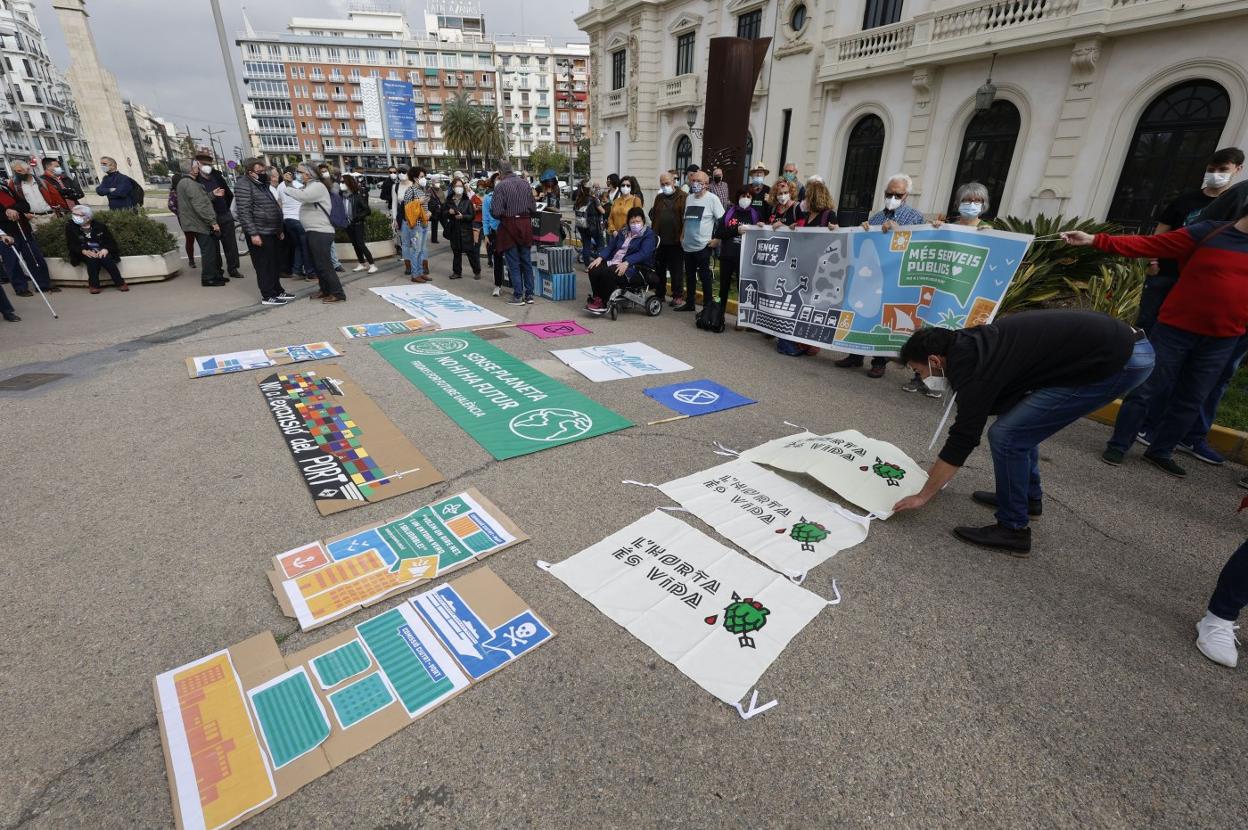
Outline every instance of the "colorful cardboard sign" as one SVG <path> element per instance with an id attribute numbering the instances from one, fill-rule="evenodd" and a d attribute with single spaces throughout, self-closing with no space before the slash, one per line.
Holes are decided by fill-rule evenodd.
<path id="1" fill-rule="evenodd" d="M 688 371 L 693 367 L 640 342 L 631 342 L 613 345 L 564 350 L 552 350 L 551 354 L 594 382 L 602 382 L 649 375 Z"/>
<path id="2" fill-rule="evenodd" d="M 757 403 L 713 381 L 704 379 L 673 384 L 644 390 L 645 394 L 667 407 L 681 414 L 691 416 L 703 415 Z"/>
<path id="3" fill-rule="evenodd" d="M 261 392 L 321 514 L 328 515 L 420 489 L 443 480 L 442 475 L 338 366 L 330 363 L 315 370 L 271 374 L 259 382 Z"/>
<path id="4" fill-rule="evenodd" d="M 891 231 L 847 229 L 747 230 L 742 239 L 738 323 L 801 343 L 853 353 L 894 356 L 912 333 L 924 325 L 956 329 L 991 322 L 1033 236 L 945 224 L 939 229 L 919 225 Z"/>
<path id="5" fill-rule="evenodd" d="M 153 684 L 176 825 L 187 830 L 216 830 L 244 821 L 405 727 L 414 720 L 479 681 L 484 674 L 470 675 L 455 655 L 463 646 L 463 633 L 444 627 L 431 627 L 412 602 L 403 603 L 333 637 L 293 655 L 283 656 L 271 632 L 258 635 L 214 654 L 157 676 Z M 489 568 L 480 568 L 441 587 L 453 591 L 464 619 L 475 621 L 502 655 L 493 672 L 555 637 L 555 632 Z M 311 681 L 317 662 L 349 645 L 361 650 L 367 660 L 366 668 L 328 688 Z"/>
<path id="6" fill-rule="evenodd" d="M 572 319 L 542 323 L 520 324 L 515 327 L 531 334 L 540 339 L 549 339 L 590 334 L 593 333 Z"/>
<path id="7" fill-rule="evenodd" d="M 777 439 L 741 453 L 740 459 L 811 476 L 849 501 L 883 519 L 890 517 L 897 502 L 922 490 L 928 476 L 920 465 L 893 445 L 866 437 L 854 429 L 822 435 L 805 432 Z"/>
<path id="8" fill-rule="evenodd" d="M 349 339 L 356 339 L 386 336 L 397 334 L 411 334 L 426 330 L 432 330 L 437 327 L 431 321 L 416 317 L 406 320 L 350 325 L 341 327 L 341 331 Z"/>
<path id="9" fill-rule="evenodd" d="M 748 559 L 666 513 L 657 510 L 577 554 L 550 567 L 550 572 L 717 698 L 731 705 L 743 699 L 792 638 L 826 607 L 826 601 L 779 574 Z"/>
<path id="10" fill-rule="evenodd" d="M 751 555 L 787 576 L 796 579 L 840 551 L 858 544 L 867 538 L 870 522 L 770 471 L 747 461 L 735 460 L 658 486 L 661 491 Z"/>
<path id="11" fill-rule="evenodd" d="M 469 332 L 420 336 L 371 344 L 374 349 L 423 392 L 494 457 L 501 460 L 535 452 L 629 427 L 632 423 Z"/>
<path id="12" fill-rule="evenodd" d="M 216 355 L 186 358 L 186 365 L 191 379 L 322 359 L 341 356 L 342 352 L 328 342 L 320 342 L 274 348 L 265 350 L 257 349 Z"/>
<path id="13" fill-rule="evenodd" d="M 528 539 L 512 521 L 473 487 L 395 519 L 367 526 L 275 556 L 269 577 L 282 612 L 297 619 L 303 630 L 311 630 L 466 565 Z M 323 676 L 321 667 L 315 667 L 318 678 Z"/>
<path id="14" fill-rule="evenodd" d="M 388 302 L 402 309 L 411 315 L 433 324 L 439 330 L 446 330 L 489 326 L 509 322 L 508 318 L 503 317 L 470 301 L 437 287 L 425 284 L 407 284 L 375 287 L 370 290 Z"/>

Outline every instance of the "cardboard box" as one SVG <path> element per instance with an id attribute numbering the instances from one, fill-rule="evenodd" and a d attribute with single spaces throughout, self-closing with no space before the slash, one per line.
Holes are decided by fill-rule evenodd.
<path id="1" fill-rule="evenodd" d="M 576 277 L 574 273 L 551 273 L 539 270 L 540 286 L 540 295 L 545 299 L 557 301 L 573 300 L 577 297 L 576 282 Z"/>
<path id="2" fill-rule="evenodd" d="M 284 657 L 270 631 L 155 677 L 154 684 L 159 725 L 177 828 L 233 828 L 373 746 L 555 636 L 552 629 L 489 568 L 481 568 L 375 616 L 306 650 Z M 327 819 L 312 823 L 335 824 Z"/>

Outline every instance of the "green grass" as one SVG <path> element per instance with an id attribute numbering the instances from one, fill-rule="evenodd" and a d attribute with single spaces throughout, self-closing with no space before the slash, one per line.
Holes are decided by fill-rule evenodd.
<path id="1" fill-rule="evenodd" d="M 1215 418 L 1215 423 L 1225 427 L 1242 431 L 1248 431 L 1248 366 L 1240 370 L 1233 379 L 1217 411 Z"/>

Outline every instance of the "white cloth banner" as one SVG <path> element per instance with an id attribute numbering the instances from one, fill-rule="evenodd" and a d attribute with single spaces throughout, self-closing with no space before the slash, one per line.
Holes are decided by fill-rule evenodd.
<path id="1" fill-rule="evenodd" d="M 446 330 L 493 325 L 509 322 L 508 319 L 459 296 L 428 284 L 410 284 L 375 287 L 370 290 L 388 302 L 402 309 L 414 317 L 423 318 L 435 324 L 438 329 Z"/>
<path id="2" fill-rule="evenodd" d="M 659 489 L 724 536 L 758 559 L 790 577 L 797 578 L 840 551 L 864 541 L 868 534 L 870 519 L 858 516 L 772 472 L 747 461 L 736 460 L 660 485 Z"/>
<path id="3" fill-rule="evenodd" d="M 679 372 L 691 370 L 691 366 L 640 342 L 632 342 L 613 345 L 550 351 L 554 356 L 592 381 L 599 382 L 649 375 Z"/>
<path id="4" fill-rule="evenodd" d="M 746 695 L 790 641 L 827 605 L 824 599 L 717 542 L 683 522 L 657 510 L 568 559 L 550 567 L 550 572 L 721 701 L 734 705 Z"/>
<path id="5" fill-rule="evenodd" d="M 920 465 L 891 444 L 869 438 L 853 429 L 822 435 L 805 432 L 771 441 L 742 453 L 741 459 L 811 476 L 849 501 L 884 519 L 892 515 L 892 508 L 899 500 L 918 493 L 927 482 L 927 474 Z"/>

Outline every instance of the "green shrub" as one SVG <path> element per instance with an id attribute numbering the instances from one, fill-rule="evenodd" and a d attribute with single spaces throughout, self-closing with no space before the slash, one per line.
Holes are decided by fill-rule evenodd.
<path id="1" fill-rule="evenodd" d="M 1066 280 L 1074 295 L 1075 303 L 1077 307 L 1105 313 L 1130 324 L 1134 324 L 1138 312 L 1148 264 L 1145 260 L 1127 260 L 1102 266 L 1099 271 L 1088 280 L 1080 281 Z"/>
<path id="2" fill-rule="evenodd" d="M 392 240 L 395 234 L 392 221 L 388 214 L 375 208 L 365 217 L 365 241 L 369 243 L 388 241 Z M 335 241 L 339 243 L 349 243 L 350 239 L 345 229 L 338 229 L 335 233 Z"/>
<path id="3" fill-rule="evenodd" d="M 177 242 L 163 223 L 149 217 L 144 210 L 130 210 L 116 211 L 100 210 L 94 213 L 92 222 L 106 225 L 116 239 L 122 256 L 151 255 L 162 255 L 177 248 Z M 68 259 L 65 231 L 65 223 L 71 220 L 67 217 L 54 219 L 38 227 L 35 232 L 36 239 L 45 256 Z"/>
<path id="4" fill-rule="evenodd" d="M 1055 236 L 1062 232 L 1078 230 L 1093 234 L 1117 230 L 1114 225 L 1077 218 L 1049 217 L 1041 214 L 1031 221 L 1009 216 L 993 221 L 993 227 L 998 230 L 1027 234 L 1044 238 L 1031 244 L 1001 305 L 999 313 L 1007 313 L 1041 305 L 1071 295 L 1070 282 L 1086 282 L 1099 272 L 1102 266 L 1123 262 L 1119 257 L 1088 247 L 1071 247 Z"/>

